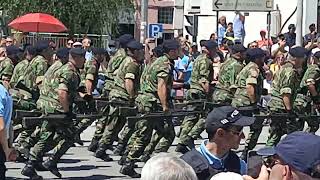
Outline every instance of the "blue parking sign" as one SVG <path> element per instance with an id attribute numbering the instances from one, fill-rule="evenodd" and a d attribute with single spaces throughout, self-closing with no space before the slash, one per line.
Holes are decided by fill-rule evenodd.
<path id="1" fill-rule="evenodd" d="M 149 24 L 148 31 L 149 31 L 148 36 L 149 34 L 149 38 L 158 38 L 158 34 L 163 32 L 163 25 L 161 24 Z"/>

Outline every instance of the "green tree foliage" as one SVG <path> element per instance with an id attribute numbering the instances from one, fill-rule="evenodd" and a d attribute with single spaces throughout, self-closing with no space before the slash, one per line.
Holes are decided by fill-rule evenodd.
<path id="1" fill-rule="evenodd" d="M 118 23 L 118 19 L 119 11 L 123 8 L 133 8 L 133 4 L 132 0 L 0 0 L 0 9 L 6 10 L 8 14 L 10 19 L 14 19 L 19 16 L 32 12 L 39 12 L 51 14 L 63 22 L 69 30 L 69 34 L 78 33 L 91 33 L 102 34 L 104 28 L 112 31 L 116 31 L 116 27 Z"/>

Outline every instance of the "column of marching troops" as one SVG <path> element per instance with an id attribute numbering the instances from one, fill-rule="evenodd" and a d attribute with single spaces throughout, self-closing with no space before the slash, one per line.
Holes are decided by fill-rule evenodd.
<path id="1" fill-rule="evenodd" d="M 57 164 L 60 159 L 74 143 L 79 142 L 79 136 L 93 121 L 86 118 L 78 122 L 73 121 L 75 115 L 72 109 L 75 97 L 79 95 L 85 99 L 91 97 L 97 83 L 98 72 L 101 64 L 106 59 L 106 51 L 101 48 L 92 48 L 93 60 L 85 61 L 85 50 L 78 48 L 69 49 L 61 48 L 56 53 L 58 60 L 50 64 L 53 51 L 49 41 L 39 41 L 33 46 L 26 47 L 24 59 L 17 64 L 19 48 L 12 46 L 6 48 L 7 56 L 2 58 L 0 64 L 0 75 L 3 83 L 11 87 L 10 91 L 15 103 L 14 109 L 31 110 L 38 109 L 44 114 L 64 114 L 66 120 L 62 122 L 43 121 L 41 125 L 34 128 L 25 128 L 19 132 L 16 146 L 20 156 L 26 160 L 26 164 L 21 173 L 33 179 L 42 179 L 36 171 L 50 171 L 61 179 Z M 116 53 L 109 62 L 105 74 L 106 79 L 102 92 L 102 96 L 107 97 L 110 102 L 122 102 L 131 106 L 136 106 L 140 115 L 155 112 L 171 113 L 171 93 L 173 81 L 174 61 L 183 55 L 179 42 L 175 40 L 165 40 L 162 45 L 155 48 L 153 58 L 144 66 L 144 48 L 142 44 L 133 39 L 131 35 L 125 34 L 118 38 L 119 46 Z M 190 102 L 200 100 L 212 102 L 222 106 L 231 105 L 238 108 L 245 107 L 256 107 L 261 96 L 263 88 L 265 52 L 258 48 L 248 50 L 240 44 L 236 44 L 231 47 L 230 55 L 221 66 L 217 85 L 212 89 L 213 73 L 212 61 L 217 55 L 217 45 L 215 41 L 208 40 L 203 43 L 201 55 L 194 61 L 190 85 L 186 95 L 186 101 Z M 120 172 L 131 177 L 141 177 L 134 169 L 138 161 L 147 161 L 153 152 L 167 152 L 174 140 L 175 134 L 172 119 L 156 118 L 142 118 L 128 121 L 124 112 L 119 111 L 119 103 L 111 104 L 103 108 L 104 117 L 97 120 L 96 130 L 88 150 L 94 152 L 94 156 L 105 161 L 113 161 L 105 151 L 114 149 L 114 155 L 122 155 L 118 163 L 122 165 Z M 275 75 L 272 86 L 271 97 L 268 107 L 270 113 L 311 114 L 311 105 L 318 107 L 320 103 L 318 82 L 320 75 L 320 52 L 316 53 L 307 61 L 305 48 L 293 46 L 287 54 L 285 63 Z M 308 123 L 310 132 L 316 132 L 319 126 L 316 118 L 296 118 L 284 117 L 272 119 L 267 146 L 272 146 L 278 143 L 282 135 L 303 129 L 304 121 Z M 194 142 L 204 130 L 204 118 L 203 114 L 185 116 L 179 135 L 179 142 L 176 149 L 177 152 L 185 153 L 194 147 Z M 250 133 L 245 146 L 244 155 L 255 147 L 263 126 L 261 121 L 250 127 Z M 47 160 L 43 162 L 44 155 L 50 150 L 54 150 Z M 116 149 L 112 147 L 114 140 L 118 142 Z M 198 106 L 194 106 L 193 111 L 201 110 Z M 249 115 L 260 112 L 248 111 Z M 80 87 L 85 90 L 79 94 Z"/>

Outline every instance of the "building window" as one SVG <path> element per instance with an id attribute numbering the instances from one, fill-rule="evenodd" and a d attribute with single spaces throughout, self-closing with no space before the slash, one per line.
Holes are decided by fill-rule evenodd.
<path id="1" fill-rule="evenodd" d="M 158 23 L 167 24 L 173 24 L 173 14 L 174 8 L 172 7 L 160 7 L 158 10 Z"/>

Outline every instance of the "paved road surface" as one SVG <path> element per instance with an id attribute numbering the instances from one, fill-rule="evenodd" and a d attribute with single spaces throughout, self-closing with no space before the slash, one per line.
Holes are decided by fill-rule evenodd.
<path id="1" fill-rule="evenodd" d="M 77 180 L 97 180 L 110 179 L 114 180 L 127 179 L 132 179 L 119 173 L 120 166 L 118 165 L 116 161 L 112 162 L 105 162 L 101 160 L 94 157 L 92 152 L 87 151 L 87 146 L 89 145 L 92 135 L 94 132 L 94 127 L 89 127 L 81 136 L 85 143 L 85 145 L 72 148 L 68 151 L 66 155 L 62 157 L 62 162 L 57 165 L 63 177 L 62 179 Z M 21 180 L 26 178 L 20 174 L 21 170 L 25 165 L 22 163 L 7 163 L 8 170 L 7 175 L 8 179 L 16 179 Z M 263 147 L 263 143 L 266 141 L 268 133 L 268 129 L 264 128 L 261 136 L 260 136 L 257 148 Z M 43 176 L 46 180 L 53 179 L 60 179 L 57 178 L 49 172 L 39 172 L 39 175 Z M 174 150 L 177 143 L 177 138 L 173 145 L 170 149 L 169 152 L 179 155 L 180 154 L 175 153 Z M 143 163 L 138 163 L 139 167 L 141 167 L 138 170 L 140 173 Z M 244 140 L 242 141 L 239 150 L 243 149 Z M 120 157 L 116 156 L 111 156 L 115 160 L 119 160 Z M 202 140 L 197 140 L 196 143 L 198 146 Z M 206 133 L 202 133 L 202 137 L 206 138 Z M 245 134 L 249 133 L 247 127 L 245 130 Z"/>

